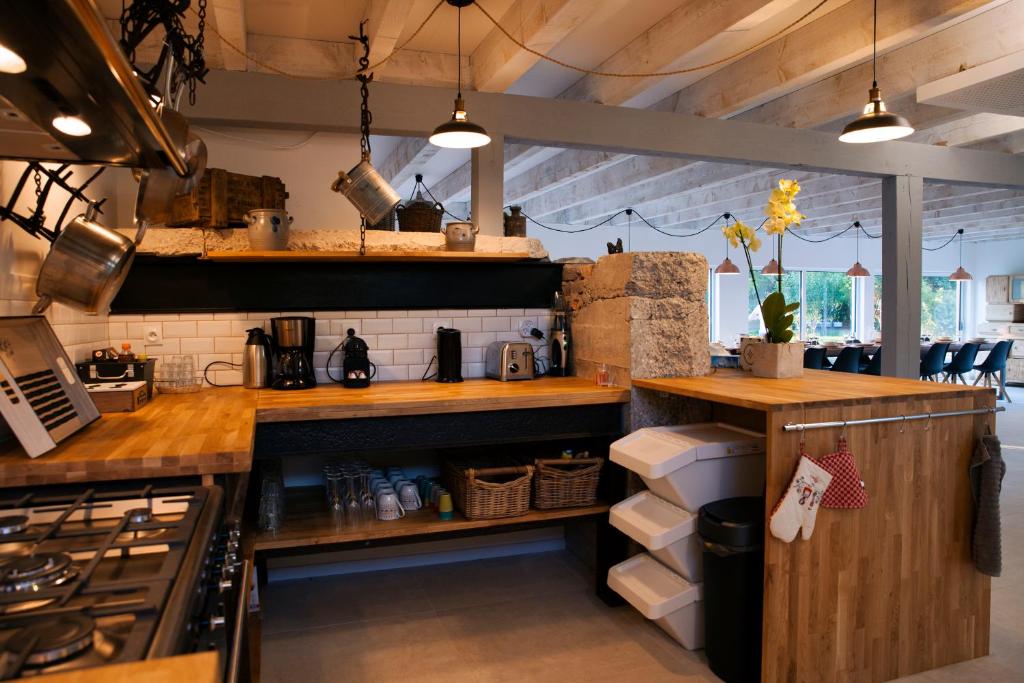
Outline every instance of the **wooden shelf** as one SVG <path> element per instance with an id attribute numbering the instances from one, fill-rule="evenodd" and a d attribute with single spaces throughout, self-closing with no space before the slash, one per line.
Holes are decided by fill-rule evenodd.
<path id="1" fill-rule="evenodd" d="M 284 517 L 282 528 L 275 532 L 259 532 L 255 537 L 255 551 L 262 551 L 416 536 L 435 535 L 476 529 L 538 523 L 597 516 L 607 513 L 610 507 L 604 503 L 586 507 L 551 510 L 530 510 L 526 515 L 509 518 L 478 520 L 468 520 L 456 511 L 454 520 L 440 521 L 434 511 L 424 510 L 407 513 L 406 517 L 395 521 L 368 521 L 355 526 L 348 526 L 343 522 L 339 523 L 327 508 L 323 486 L 286 488 Z"/>
<path id="2" fill-rule="evenodd" d="M 205 256 L 205 260 L 228 262 L 346 262 L 350 261 L 379 262 L 499 262 L 532 260 L 528 252 L 500 252 L 496 253 L 478 252 L 422 251 L 383 251 L 371 252 L 361 255 L 356 251 L 291 251 L 287 250 L 265 251 L 251 250 L 253 251 L 208 251 Z"/>

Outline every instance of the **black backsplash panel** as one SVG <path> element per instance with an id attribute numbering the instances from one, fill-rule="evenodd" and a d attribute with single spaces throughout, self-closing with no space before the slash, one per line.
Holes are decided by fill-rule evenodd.
<path id="1" fill-rule="evenodd" d="M 534 262 L 484 263 L 374 262 L 301 263 L 297 262 L 240 263 L 207 261 L 192 257 L 139 256 L 135 261 L 123 286 L 110 308 L 113 314 L 163 313 L 196 313 L 246 311 L 286 311 L 475 308 L 550 308 L 553 293 L 560 288 L 562 264 Z"/>

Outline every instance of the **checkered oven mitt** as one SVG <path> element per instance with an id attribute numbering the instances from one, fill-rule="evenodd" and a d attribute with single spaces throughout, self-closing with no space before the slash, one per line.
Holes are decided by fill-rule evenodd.
<path id="1" fill-rule="evenodd" d="M 831 482 L 824 494 L 820 503 L 821 507 L 827 508 L 850 509 L 860 509 L 866 506 L 868 497 L 865 485 L 861 478 L 853 455 L 849 450 L 845 439 L 840 439 L 836 452 L 828 454 L 816 460 L 817 464 L 832 475 Z"/>

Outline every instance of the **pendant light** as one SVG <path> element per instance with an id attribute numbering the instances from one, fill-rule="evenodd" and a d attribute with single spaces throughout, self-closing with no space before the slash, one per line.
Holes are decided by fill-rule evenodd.
<path id="1" fill-rule="evenodd" d="M 962 238 L 964 231 L 962 228 L 958 230 L 959 250 L 959 267 L 950 275 L 949 279 L 952 281 L 968 281 L 973 280 L 973 276 L 962 267 Z"/>
<path id="2" fill-rule="evenodd" d="M 873 20 L 872 67 L 873 84 L 869 91 L 869 101 L 862 114 L 845 126 L 838 140 L 848 143 L 868 143 L 892 140 L 904 137 L 914 132 L 914 128 L 905 118 L 893 112 L 887 111 L 878 87 L 876 70 L 877 52 L 877 0 L 874 0 Z"/>
<path id="3" fill-rule="evenodd" d="M 853 226 L 856 230 L 856 259 L 854 264 L 846 273 L 847 276 L 854 278 L 861 278 L 870 277 L 870 272 L 859 262 L 859 238 L 862 227 L 859 221 L 854 221 Z"/>
<path id="4" fill-rule="evenodd" d="M 785 274 L 785 270 L 781 266 L 779 262 L 773 257 L 769 261 L 762 269 L 761 272 L 764 275 L 770 275 L 777 276 L 781 274 Z"/>
<path id="5" fill-rule="evenodd" d="M 740 274 L 739 268 L 729 259 L 729 245 L 728 238 L 725 238 L 725 243 L 726 251 L 724 260 L 716 267 L 714 271 L 716 275 L 731 275 Z"/>
<path id="6" fill-rule="evenodd" d="M 456 7 L 458 11 L 457 30 L 457 74 L 458 88 L 451 119 L 437 127 L 429 138 L 429 142 L 439 147 L 446 148 L 462 149 L 477 148 L 490 143 L 490 138 L 484 128 L 469 121 L 461 91 L 461 8 L 472 4 L 473 0 L 447 0 L 448 4 Z"/>

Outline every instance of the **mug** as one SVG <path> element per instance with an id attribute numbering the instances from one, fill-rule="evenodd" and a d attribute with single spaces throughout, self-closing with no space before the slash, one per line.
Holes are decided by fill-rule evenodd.
<path id="1" fill-rule="evenodd" d="M 401 483 L 398 489 L 399 499 L 402 506 L 406 511 L 417 510 L 422 507 L 422 502 L 417 488 L 415 484 L 411 482 L 406 481 Z"/>
<path id="2" fill-rule="evenodd" d="M 397 494 L 391 489 L 382 491 L 378 494 L 376 502 L 376 510 L 377 518 L 382 521 L 391 521 L 405 517 L 406 513 L 397 496 Z"/>
<path id="3" fill-rule="evenodd" d="M 394 492 L 394 489 L 390 483 L 386 481 L 378 482 L 373 488 L 373 493 L 375 497 L 383 491 L 390 491 Z"/>
<path id="4" fill-rule="evenodd" d="M 453 502 L 450 493 L 445 490 L 440 496 L 438 504 L 439 514 L 439 519 L 447 521 L 453 519 Z"/>

